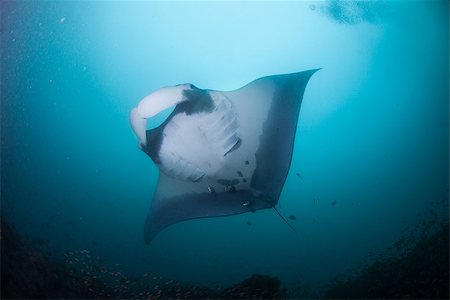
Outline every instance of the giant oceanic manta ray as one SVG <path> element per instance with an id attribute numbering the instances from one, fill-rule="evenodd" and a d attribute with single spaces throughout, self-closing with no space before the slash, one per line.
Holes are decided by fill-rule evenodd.
<path id="1" fill-rule="evenodd" d="M 130 113 L 131 125 L 139 141 L 139 147 L 148 154 L 159 169 L 159 178 L 145 225 L 145 240 L 148 244 L 161 230 L 173 224 L 186 220 L 198 218 L 233 215 L 276 207 L 290 166 L 299 112 L 305 88 L 315 69 L 297 73 L 269 76 L 258 79 L 234 91 L 218 91 L 198 88 L 191 84 L 186 84 L 162 88 L 145 97 Z M 160 126 L 146 131 L 146 120 L 175 105 L 175 109 Z"/>

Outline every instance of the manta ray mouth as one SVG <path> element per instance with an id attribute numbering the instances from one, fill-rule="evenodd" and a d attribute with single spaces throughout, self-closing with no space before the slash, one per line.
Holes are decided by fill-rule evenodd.
<path id="1" fill-rule="evenodd" d="M 168 108 L 164 109 L 160 111 L 154 116 L 147 119 L 146 129 L 149 130 L 157 128 L 162 125 L 167 121 L 172 114 L 176 108 L 176 105 L 174 105 Z"/>

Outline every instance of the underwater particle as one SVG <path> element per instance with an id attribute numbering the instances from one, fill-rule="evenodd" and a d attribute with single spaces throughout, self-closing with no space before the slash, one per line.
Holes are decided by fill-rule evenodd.
<path id="1" fill-rule="evenodd" d="M 330 205 L 335 206 L 337 203 L 337 201 L 334 201 L 330 203 L 332 204 Z"/>
<path id="2" fill-rule="evenodd" d="M 290 214 L 289 219 L 294 220 L 296 220 L 296 216 L 292 215 L 291 216 Z"/>
<path id="3" fill-rule="evenodd" d="M 248 221 L 245 223 L 249 226 L 252 226 L 252 223 L 249 221 Z"/>
<path id="4" fill-rule="evenodd" d="M 60 18 L 59 22 L 62 23 L 64 23 L 66 19 L 67 18 L 63 17 L 61 18 Z"/>
<path id="5" fill-rule="evenodd" d="M 316 9 L 316 5 L 312 4 L 310 6 L 309 4 L 309 9 L 313 11 Z"/>

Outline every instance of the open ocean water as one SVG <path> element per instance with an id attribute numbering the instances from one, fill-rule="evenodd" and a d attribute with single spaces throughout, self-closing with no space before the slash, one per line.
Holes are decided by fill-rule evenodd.
<path id="1" fill-rule="evenodd" d="M 216 291 L 237 284 L 256 273 L 277 278 L 287 293 L 282 297 L 303 298 L 322 297 L 337 281 L 356 277 L 378 260 L 402 258 L 422 241 L 449 225 L 449 5 L 447 1 L 323 1 L 323 2 L 124 2 L 124 1 L 1 1 L 1 226 L 9 226 L 39 259 L 46 275 L 31 271 L 36 286 L 49 272 L 44 268 L 55 265 L 69 271 L 63 276 L 55 271 L 55 277 L 67 284 L 78 277 L 91 291 L 86 294 L 63 296 L 76 298 L 157 297 L 157 287 L 173 280 L 182 285 L 207 287 Z M 291 166 L 277 207 L 299 234 L 295 234 L 271 208 L 228 217 L 193 219 L 165 228 L 148 246 L 143 238 L 144 223 L 157 182 L 158 168 L 138 147 L 129 123 L 129 112 L 139 101 L 157 88 L 188 82 L 205 89 L 233 90 L 263 76 L 323 68 L 312 77 L 305 90 L 300 112 Z M 41 285 L 40 294 L 20 294 L 27 267 L 14 268 L 16 262 L 2 242 L 2 298 L 54 298 L 62 284 Z M 447 262 L 446 271 L 427 287 L 436 289 L 446 282 L 447 293 L 436 295 L 448 298 L 448 241 L 436 249 L 444 253 L 440 266 Z M 156 116 L 149 126 L 161 125 L 164 116 Z M 107 287 L 91 284 L 94 277 Z"/>

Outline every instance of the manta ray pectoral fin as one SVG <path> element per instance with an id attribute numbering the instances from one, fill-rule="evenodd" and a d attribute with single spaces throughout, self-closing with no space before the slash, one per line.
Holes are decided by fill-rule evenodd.
<path id="1" fill-rule="evenodd" d="M 262 130 L 257 141 L 258 146 L 255 153 L 256 159 L 256 168 L 251 179 L 251 188 L 275 200 L 273 205 L 277 204 L 280 194 L 288 173 L 291 161 L 299 113 L 305 89 L 310 77 L 320 69 L 314 69 L 297 73 L 269 76 L 258 79 L 237 90 L 224 93 L 232 102 L 241 107 L 239 111 L 246 113 L 240 117 L 254 123 L 261 123 Z M 254 135 L 258 133 L 255 124 L 244 124 L 250 127 Z M 268 106 L 268 113 L 263 113 L 258 110 L 258 106 Z M 245 131 L 243 127 L 241 131 Z"/>
<path id="2" fill-rule="evenodd" d="M 243 190 L 230 192 L 211 192 L 211 187 L 200 183 L 193 183 L 185 182 L 169 177 L 160 171 L 160 174 L 157 189 L 154 195 L 151 206 L 146 219 L 144 237 L 146 243 L 150 243 L 157 234 L 165 228 L 173 224 L 190 219 L 225 216 L 243 213 L 258 209 L 269 208 L 273 207 L 267 202 L 260 200 L 247 190 Z M 244 204 L 250 200 L 254 203 L 252 207 Z"/>

